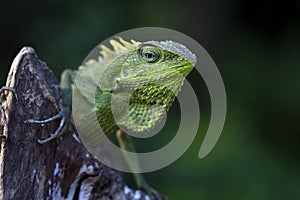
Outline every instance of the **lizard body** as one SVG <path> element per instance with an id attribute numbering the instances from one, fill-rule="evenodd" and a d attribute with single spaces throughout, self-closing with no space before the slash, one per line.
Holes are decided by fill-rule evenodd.
<path id="1" fill-rule="evenodd" d="M 104 45 L 100 45 L 100 55 L 97 60 L 93 59 L 86 62 L 75 72 L 78 80 L 73 88 L 77 90 L 90 103 L 95 105 L 96 113 L 100 124 L 105 134 L 109 135 L 116 132 L 120 125 L 123 129 L 135 132 L 141 132 L 150 129 L 156 125 L 171 105 L 177 94 L 185 78 L 193 68 L 197 58 L 187 48 L 180 44 L 172 41 L 156 42 L 158 41 L 138 42 L 134 41 L 128 42 L 119 37 L 115 40 L 110 40 L 113 50 L 111 50 Z M 112 93 L 121 101 L 129 101 L 129 116 L 120 114 L 117 125 L 111 110 L 111 99 Z M 96 95 L 91 94 L 90 87 L 93 83 L 97 89 Z"/>
<path id="2" fill-rule="evenodd" d="M 119 37 L 110 41 L 112 49 L 100 44 L 99 56 L 93 59 L 88 60 L 81 65 L 77 71 L 67 70 L 63 72 L 60 85 L 63 93 L 60 104 L 61 110 L 59 114 L 51 118 L 44 120 L 27 120 L 26 123 L 46 123 L 61 118 L 61 123 L 55 133 L 50 135 L 50 137 L 39 141 L 41 143 L 46 143 L 59 136 L 67 129 L 69 120 L 71 116 L 72 94 L 75 92 L 84 98 L 87 103 L 91 104 L 93 108 L 102 129 L 107 136 L 117 132 L 118 140 L 121 148 L 133 150 L 128 138 L 121 134 L 120 129 L 134 132 L 141 133 L 154 127 L 164 115 L 171 105 L 182 85 L 186 76 L 191 72 L 196 62 L 196 56 L 181 44 L 173 41 L 155 41 L 139 42 L 132 40 L 129 42 Z M 113 96 L 116 101 L 117 110 L 120 111 L 116 119 L 112 111 L 111 101 Z M 145 182 L 140 176 L 136 176 L 137 182 L 139 186 L 146 186 Z M 144 187 L 148 190 L 155 194 L 156 192 L 149 187 Z M 129 102 L 128 107 L 124 107 L 122 102 Z M 96 88 L 96 91 L 92 91 L 91 88 Z M 154 194 L 154 199 L 159 197 Z M 128 112 L 121 112 L 125 109 Z"/>

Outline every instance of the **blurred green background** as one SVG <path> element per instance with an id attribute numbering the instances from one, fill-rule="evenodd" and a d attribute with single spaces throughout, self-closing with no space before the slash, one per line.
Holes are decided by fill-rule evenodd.
<path id="1" fill-rule="evenodd" d="M 300 47 L 300 18 L 299 1 L 286 0 L 277 2 L 263 0 L 241 1 L 233 0 L 223 1 L 219 0 L 207 1 L 128 1 L 62 1 L 56 0 L 48 1 L 3 1 L 0 10 L 0 21 L 1 27 L 0 36 L 0 85 L 4 85 L 10 64 L 15 56 L 22 47 L 28 45 L 34 47 L 40 59 L 45 60 L 58 77 L 65 68 L 75 69 L 94 46 L 109 37 L 122 31 L 138 27 L 151 26 L 170 28 L 186 34 L 198 41 L 210 54 L 219 68 L 226 86 L 228 101 L 228 110 L 226 122 L 221 138 L 211 153 L 203 159 L 198 159 L 197 155 L 209 122 L 210 112 L 210 100 L 205 84 L 201 78 L 192 73 L 189 78 L 192 83 L 199 85 L 201 115 L 200 130 L 193 144 L 179 160 L 164 169 L 146 174 L 147 179 L 160 192 L 175 200 L 187 199 L 194 200 L 202 199 L 209 200 L 241 199 L 245 200 L 262 199 L 299 199 L 300 195 L 300 103 L 300 64 L 299 59 Z"/>

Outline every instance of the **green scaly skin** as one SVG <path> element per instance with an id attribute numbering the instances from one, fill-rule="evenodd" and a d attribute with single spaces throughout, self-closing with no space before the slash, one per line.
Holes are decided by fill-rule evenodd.
<path id="1" fill-rule="evenodd" d="M 133 40 L 128 42 L 119 37 L 115 39 L 110 40 L 113 50 L 103 45 L 100 45 L 100 54 L 98 58 L 89 60 L 79 67 L 77 71 L 66 70 L 62 75 L 60 85 L 63 91 L 60 106 L 61 110 L 59 114 L 51 118 L 44 120 L 27 120 L 26 123 L 47 123 L 61 117 L 61 122 L 56 132 L 46 139 L 40 140 L 37 142 L 44 144 L 62 135 L 67 128 L 71 113 L 72 92 L 76 92 L 80 95 L 95 109 L 97 117 L 101 127 L 106 135 L 116 134 L 121 148 L 133 151 L 133 147 L 128 136 L 120 129 L 139 133 L 152 128 L 159 122 L 171 105 L 182 85 L 186 76 L 190 73 L 196 62 L 196 56 L 192 53 L 184 46 L 176 42 L 170 41 L 157 41 L 137 42 Z M 122 101 L 129 101 L 128 114 L 119 113 L 117 121 L 113 116 L 111 104 L 112 94 L 117 102 L 117 109 L 122 110 Z M 136 175 L 137 184 L 149 192 L 151 199 L 160 199 L 159 195 L 145 182 L 142 176 Z M 91 88 L 96 88 L 96 96 L 91 89 Z"/>

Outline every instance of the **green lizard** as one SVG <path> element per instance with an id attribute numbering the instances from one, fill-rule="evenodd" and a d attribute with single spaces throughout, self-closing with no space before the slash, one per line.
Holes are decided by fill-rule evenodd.
<path id="1" fill-rule="evenodd" d="M 139 42 L 132 40 L 130 42 L 126 41 L 119 36 L 109 41 L 113 48 L 111 49 L 104 45 L 100 45 L 100 54 L 98 58 L 86 61 L 77 71 L 68 70 L 64 71 L 61 77 L 60 87 L 62 88 L 62 95 L 60 103 L 60 111 L 57 115 L 45 120 L 35 120 L 31 119 L 26 121 L 28 123 L 47 123 L 57 119 L 61 119 L 59 127 L 54 134 L 51 134 L 49 138 L 37 140 L 41 144 L 46 143 L 62 135 L 67 129 L 72 110 L 72 95 L 75 91 L 83 97 L 85 101 L 92 105 L 96 114 L 100 125 L 106 135 L 116 134 L 120 147 L 133 152 L 133 147 L 129 138 L 123 130 L 139 133 L 152 128 L 159 122 L 173 102 L 183 83 L 185 78 L 192 70 L 196 62 L 196 56 L 181 44 L 173 41 L 155 41 Z M 112 112 L 111 101 L 113 93 L 120 100 L 126 99 L 129 103 L 128 111 L 129 115 L 120 114 L 116 120 Z M 153 199 L 158 199 L 156 192 L 148 186 L 141 175 L 135 174 L 136 181 L 138 186 L 148 191 Z M 96 88 L 96 95 L 91 91 L 92 85 Z M 122 104 L 119 109 L 122 110 Z"/>

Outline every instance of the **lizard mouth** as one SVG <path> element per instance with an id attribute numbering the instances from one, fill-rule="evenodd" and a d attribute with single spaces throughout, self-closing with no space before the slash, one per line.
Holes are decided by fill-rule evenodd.
<path id="1" fill-rule="evenodd" d="M 173 69 L 175 70 L 185 77 L 191 72 L 196 62 L 195 60 L 194 64 L 189 64 L 191 63 L 186 64 L 186 63 L 174 66 Z"/>

